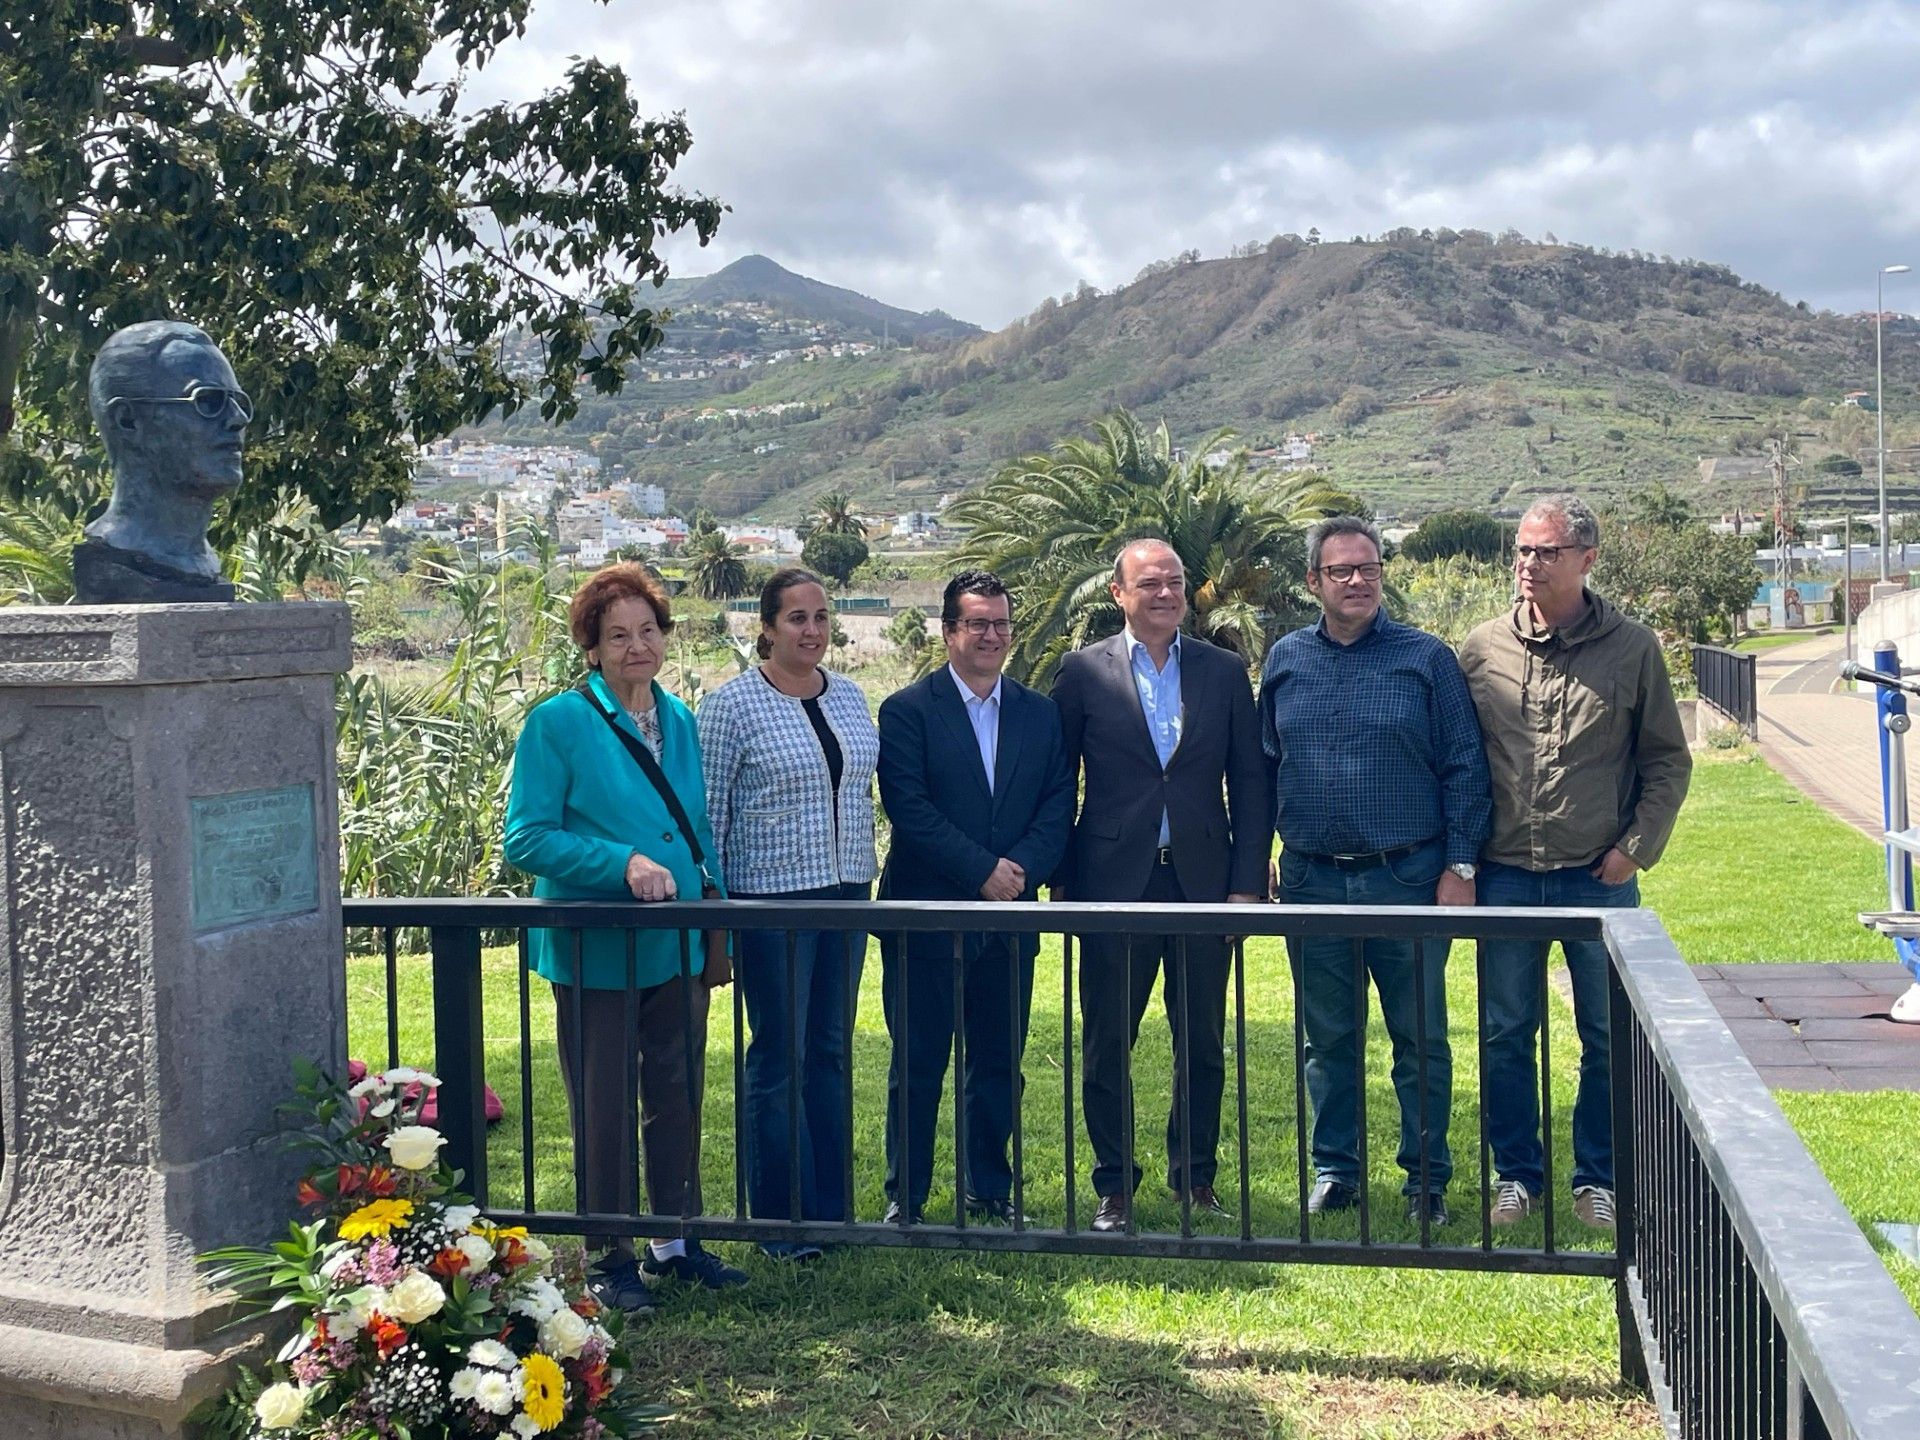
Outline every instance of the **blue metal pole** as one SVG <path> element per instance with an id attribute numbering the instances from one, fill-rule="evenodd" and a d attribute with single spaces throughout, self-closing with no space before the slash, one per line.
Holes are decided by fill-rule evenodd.
<path id="1" fill-rule="evenodd" d="M 1904 741 L 1907 725 L 1907 701 L 1904 692 L 1890 687 L 1876 687 L 1876 714 L 1880 756 L 1885 829 L 1891 833 L 1905 830 L 1911 823 L 1907 805 Z M 1889 843 L 1885 848 L 1890 910 L 1913 910 L 1912 858 L 1906 851 Z M 1873 655 L 1873 668 L 1882 674 L 1900 675 L 1898 651 L 1891 641 L 1877 643 Z M 1920 948 L 1911 939 L 1895 938 L 1897 956 L 1920 982 Z"/>

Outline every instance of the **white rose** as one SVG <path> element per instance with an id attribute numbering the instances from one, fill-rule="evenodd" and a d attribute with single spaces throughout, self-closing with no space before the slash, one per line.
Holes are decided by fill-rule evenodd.
<path id="1" fill-rule="evenodd" d="M 444 1135 L 430 1127 L 413 1125 L 399 1128 L 388 1135 L 383 1143 L 390 1153 L 394 1163 L 402 1169 L 413 1171 L 424 1170 L 436 1165 L 438 1149 L 446 1143 Z"/>
<path id="2" fill-rule="evenodd" d="M 455 1241 L 455 1247 L 466 1257 L 466 1263 L 461 1273 L 465 1276 L 475 1275 L 484 1270 L 494 1257 L 494 1248 L 488 1241 L 478 1235 L 466 1234 Z"/>
<path id="3" fill-rule="evenodd" d="M 538 1237 L 529 1235 L 522 1243 L 523 1247 L 531 1260 L 536 1264 L 544 1265 L 553 1258 L 552 1248 Z"/>
<path id="4" fill-rule="evenodd" d="M 417 1270 L 408 1274 L 390 1292 L 382 1312 L 406 1325 L 416 1324 L 439 1312 L 445 1303 L 445 1292 L 437 1281 L 423 1272 Z"/>
<path id="5" fill-rule="evenodd" d="M 591 1328 L 586 1320 L 571 1309 L 564 1308 L 555 1312 L 540 1324 L 539 1333 L 542 1348 L 563 1359 L 570 1359 L 579 1355 L 590 1335 Z"/>
<path id="6" fill-rule="evenodd" d="M 513 1385 L 507 1376 L 496 1371 L 488 1371 L 480 1376 L 475 1384 L 474 1403 L 482 1410 L 495 1415 L 505 1415 L 513 1410 L 516 1402 Z"/>
<path id="7" fill-rule="evenodd" d="M 255 1402 L 254 1411 L 264 1430 L 287 1429 L 297 1424 L 305 1413 L 307 1399 L 306 1390 L 291 1383 L 280 1382 L 266 1388 Z"/>
<path id="8" fill-rule="evenodd" d="M 456 1233 L 469 1229 L 479 1217 L 480 1213 L 478 1206 L 468 1205 L 446 1207 L 443 1214 L 443 1222 L 448 1229 Z"/>
<path id="9" fill-rule="evenodd" d="M 469 1361 L 473 1366 L 501 1369 L 518 1365 L 518 1358 L 511 1349 L 497 1340 L 485 1339 L 475 1343 L 468 1352 Z"/>

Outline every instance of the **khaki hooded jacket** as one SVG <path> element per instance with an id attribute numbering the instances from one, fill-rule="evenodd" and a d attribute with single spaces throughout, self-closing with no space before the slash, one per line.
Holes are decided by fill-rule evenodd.
<path id="1" fill-rule="evenodd" d="M 1589 591 L 1587 609 L 1559 632 L 1538 627 L 1526 601 L 1471 632 L 1459 655 L 1487 746 L 1493 796 L 1493 829 L 1483 858 L 1537 872 L 1593 863 L 1615 845 L 1645 870 L 1657 862 L 1669 839 L 1690 781 L 1691 758 L 1660 645 L 1655 634 Z"/>

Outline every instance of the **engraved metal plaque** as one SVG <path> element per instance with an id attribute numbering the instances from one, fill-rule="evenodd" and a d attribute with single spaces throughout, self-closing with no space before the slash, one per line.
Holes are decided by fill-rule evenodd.
<path id="1" fill-rule="evenodd" d="M 311 912 L 319 905 L 313 788 L 310 783 L 279 788 L 252 790 L 190 799 L 194 930 L 199 933 L 255 921 Z"/>

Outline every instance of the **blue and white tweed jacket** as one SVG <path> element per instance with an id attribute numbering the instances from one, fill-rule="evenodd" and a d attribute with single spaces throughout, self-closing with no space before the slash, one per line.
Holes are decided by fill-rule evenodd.
<path id="1" fill-rule="evenodd" d="M 872 881 L 879 870 L 875 850 L 873 783 L 879 752 L 879 736 L 861 688 L 845 676 L 822 669 L 828 683 L 819 704 L 844 756 L 837 825 L 827 763 L 802 701 L 783 694 L 753 669 L 733 678 L 703 699 L 697 716 L 711 827 L 727 893 L 777 893 Z"/>

